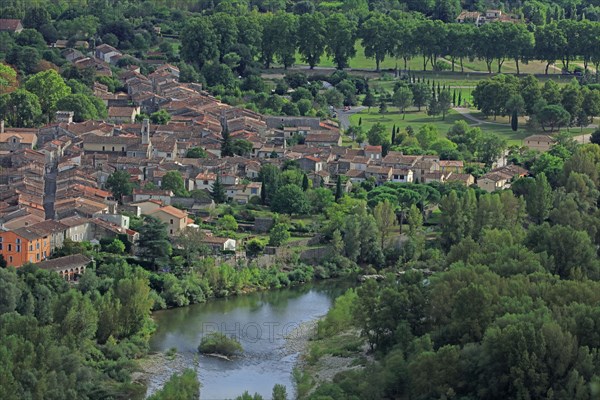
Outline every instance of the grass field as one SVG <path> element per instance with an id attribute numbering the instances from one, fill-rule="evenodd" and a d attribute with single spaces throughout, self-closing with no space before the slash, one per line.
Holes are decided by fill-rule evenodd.
<path id="1" fill-rule="evenodd" d="M 388 108 L 388 112 L 382 115 L 378 113 L 377 107 L 373 107 L 370 111 L 364 110 L 349 117 L 352 125 L 358 125 L 360 121 L 363 128 L 367 131 L 370 127 L 376 123 L 382 123 L 390 132 L 394 124 L 397 128 L 404 129 L 410 125 L 417 132 L 422 125 L 429 124 L 435 126 L 440 136 L 445 136 L 448 130 L 451 129 L 456 121 L 464 121 L 471 126 L 478 127 L 484 132 L 495 134 L 501 137 L 507 141 L 509 145 L 521 145 L 524 138 L 536 133 L 544 133 L 537 131 L 533 131 L 526 127 L 525 120 L 520 120 L 520 128 L 515 133 L 511 128 L 507 118 L 499 118 L 495 121 L 488 120 L 496 123 L 478 123 L 466 118 L 454 110 L 450 110 L 449 114 L 442 120 L 441 116 L 433 117 L 427 115 L 424 109 L 420 112 L 415 109 L 406 113 L 405 120 L 398 109 L 393 107 Z M 578 135 L 590 133 L 591 129 L 585 129 L 582 131 L 573 128 L 570 132 L 574 135 Z M 472 115 L 483 120 L 484 116 L 474 110 Z"/>
<path id="2" fill-rule="evenodd" d="M 376 64 L 374 59 L 365 58 L 364 49 L 360 41 L 357 41 L 355 45 L 356 55 L 349 60 L 349 69 L 371 70 L 375 70 Z M 488 73 L 487 66 L 484 60 L 474 59 L 473 60 L 463 59 L 464 73 L 461 73 L 459 60 L 455 60 L 455 72 L 445 71 L 441 74 L 458 74 L 465 76 L 470 72 L 481 73 L 481 72 Z M 427 64 L 427 70 L 423 72 L 423 59 L 420 55 L 410 59 L 407 65 L 407 69 L 417 74 L 440 74 L 439 70 L 433 72 L 431 64 Z M 540 61 L 534 60 L 526 64 L 521 62 L 519 66 L 522 74 L 545 74 L 545 63 Z M 382 71 L 395 69 L 396 67 L 402 70 L 404 69 L 404 60 L 388 57 L 379 65 Z M 550 66 L 548 75 L 548 79 L 563 79 L 570 80 L 572 77 L 560 75 L 561 64 L 559 63 L 554 67 Z M 517 71 L 514 60 L 508 59 L 504 61 L 502 68 L 502 73 L 516 73 Z M 317 65 L 317 67 L 328 68 L 336 68 L 332 59 L 325 54 Z M 306 66 L 307 64 L 303 62 L 299 54 L 296 54 L 296 66 Z M 495 60 L 492 65 L 492 72 L 497 73 L 497 63 Z M 447 57 L 439 59 L 447 63 L 450 68 L 451 60 Z M 576 61 L 573 65 L 579 65 Z"/>

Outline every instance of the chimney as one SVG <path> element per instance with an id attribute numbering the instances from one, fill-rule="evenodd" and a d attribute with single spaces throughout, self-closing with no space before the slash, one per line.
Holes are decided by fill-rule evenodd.
<path id="1" fill-rule="evenodd" d="M 0 120 L 0 134 L 3 134 L 5 130 L 5 122 L 2 118 L 2 120 Z"/>

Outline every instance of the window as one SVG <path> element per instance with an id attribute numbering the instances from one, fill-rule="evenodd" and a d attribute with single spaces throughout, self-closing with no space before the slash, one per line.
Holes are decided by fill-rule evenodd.
<path id="1" fill-rule="evenodd" d="M 19 238 L 16 239 L 16 244 L 21 244 L 21 239 Z"/>
<path id="2" fill-rule="evenodd" d="M 33 251 L 33 246 L 31 243 L 29 246 L 29 251 Z"/>
<path id="3" fill-rule="evenodd" d="M 175 222 L 174 221 L 173 219 L 170 219 L 170 223 L 171 225 Z"/>
<path id="4" fill-rule="evenodd" d="M 102 151 L 105 151 L 105 146 L 102 146 Z"/>
<path id="5" fill-rule="evenodd" d="M 0 243 L 0 251 L 3 250 L 3 245 L 4 244 Z"/>
<path id="6" fill-rule="evenodd" d="M 36 260 L 39 261 L 40 259 L 40 255 L 38 252 L 36 255 Z"/>
<path id="7" fill-rule="evenodd" d="M 36 250 L 39 250 L 40 249 L 40 245 L 39 240 L 36 244 Z"/>
<path id="8" fill-rule="evenodd" d="M 115 151 L 115 147 L 113 145 L 112 149 L 113 153 Z"/>
<path id="9" fill-rule="evenodd" d="M 12 263 L 13 261 L 13 257 L 11 256 L 9 256 L 9 262 Z"/>
<path id="10" fill-rule="evenodd" d="M 170 233 L 172 236 L 173 232 L 173 229 L 170 229 Z"/>
<path id="11" fill-rule="evenodd" d="M 16 245 L 16 252 L 19 253 L 21 252 L 21 245 L 17 244 L 19 245 Z"/>
<path id="12" fill-rule="evenodd" d="M 251 194 L 253 194 L 253 195 L 257 194 L 257 190 L 256 188 L 252 188 L 251 190 Z"/>
<path id="13" fill-rule="evenodd" d="M 12 250 L 12 244 L 8 244 L 8 251 L 11 252 Z"/>

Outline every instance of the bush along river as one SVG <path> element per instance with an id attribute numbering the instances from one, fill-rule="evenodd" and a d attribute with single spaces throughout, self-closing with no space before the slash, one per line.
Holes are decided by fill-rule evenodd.
<path id="1" fill-rule="evenodd" d="M 161 353 L 144 366 L 147 374 L 148 395 L 160 388 L 172 373 L 188 368 L 196 368 L 201 384 L 201 396 L 203 400 L 232 399 L 246 391 L 260 394 L 265 398 L 270 398 L 273 386 L 278 383 L 286 386 L 289 399 L 295 398 L 296 391 L 293 383 L 292 372 L 317 320 L 326 314 L 335 299 L 351 286 L 352 282 L 330 280 L 284 289 L 260 292 L 223 299 L 210 300 L 206 303 L 155 312 L 153 317 L 158 327 L 150 340 L 150 352 Z M 220 332 L 239 341 L 243 348 L 242 354 L 229 360 L 198 353 L 198 347 L 202 337 L 214 332 Z"/>

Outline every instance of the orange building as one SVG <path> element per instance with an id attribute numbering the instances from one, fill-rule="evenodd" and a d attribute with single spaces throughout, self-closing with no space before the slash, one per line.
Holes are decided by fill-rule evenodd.
<path id="1" fill-rule="evenodd" d="M 51 229 L 39 229 L 43 226 L 35 227 L 38 225 L 44 224 L 44 222 L 20 228 L 10 231 L 0 232 L 0 252 L 6 261 L 8 266 L 19 267 L 28 262 L 35 263 L 42 261 L 51 255 L 52 250 L 57 247 L 54 238 L 60 232 L 55 232 Z"/>

